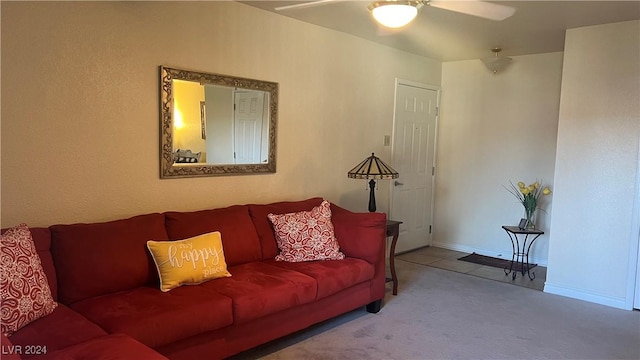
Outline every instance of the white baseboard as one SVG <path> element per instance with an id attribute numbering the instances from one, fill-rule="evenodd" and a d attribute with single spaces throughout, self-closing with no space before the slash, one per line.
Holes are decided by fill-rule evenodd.
<path id="1" fill-rule="evenodd" d="M 511 260 L 512 252 L 512 248 L 501 252 L 493 250 L 486 249 L 474 247 L 463 244 L 442 243 L 438 242 L 432 242 L 432 246 L 463 252 L 470 253 L 476 252 L 477 254 L 510 260 Z M 529 260 L 530 263 L 535 263 L 541 266 L 547 266 L 547 258 L 541 258 L 531 257 Z"/>
<path id="2" fill-rule="evenodd" d="M 563 296 L 576 299 L 590 302 L 626 310 L 632 310 L 632 308 L 628 307 L 626 299 L 622 298 L 616 298 L 586 291 L 579 289 L 556 285 L 549 282 L 545 282 L 544 291 L 546 293 Z"/>

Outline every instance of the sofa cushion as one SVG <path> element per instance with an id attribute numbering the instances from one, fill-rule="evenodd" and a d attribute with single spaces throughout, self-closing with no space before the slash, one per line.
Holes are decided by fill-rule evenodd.
<path id="1" fill-rule="evenodd" d="M 73 304 L 72 308 L 100 326 L 110 333 L 124 333 L 153 348 L 209 331 L 228 326 L 233 322 L 232 309 L 232 299 L 212 291 L 208 291 L 201 285 L 180 287 L 168 292 L 162 292 L 158 289 L 149 287 L 142 287 L 118 293 L 87 299 Z"/>
<path id="2" fill-rule="evenodd" d="M 315 279 L 317 283 L 317 299 L 326 297 L 360 283 L 373 279 L 375 270 L 373 265 L 364 260 L 353 258 L 345 258 L 344 260 L 336 261 L 289 262 L 274 261 L 274 260 L 267 261 L 268 264 L 286 269 L 291 270 L 305 274 Z"/>
<path id="3" fill-rule="evenodd" d="M 233 267 L 229 269 L 233 276 L 228 278 L 223 278 L 205 283 L 197 286 L 213 290 L 231 298 L 233 302 L 233 309 L 234 323 L 241 323 L 302 304 L 311 302 L 316 299 L 317 289 L 317 283 L 313 278 L 307 275 L 261 262 L 254 262 Z"/>
<path id="4" fill-rule="evenodd" d="M 280 253 L 274 258 L 278 261 L 284 261 L 295 262 L 321 260 L 339 260 L 344 259 L 344 254 L 339 250 L 339 246 L 334 234 L 334 229 L 331 220 L 331 211 L 329 202 L 325 201 L 309 211 L 304 211 L 277 215 L 271 213 L 267 216 L 273 224 L 277 243 Z"/>
<path id="5" fill-rule="evenodd" d="M 130 289 L 155 283 L 157 277 L 153 262 L 146 248 L 146 241 L 151 240 L 168 240 L 164 224 L 164 216 L 160 214 L 148 214 L 125 219 L 102 223 L 63 225 L 55 225 L 50 227 L 52 235 L 52 251 L 58 275 L 58 293 L 60 302 L 68 304 L 88 298 Z"/>
<path id="6" fill-rule="evenodd" d="M 37 359 L 48 360 L 98 360 L 102 359 L 109 360 L 129 360 L 133 359 L 156 360 L 167 360 L 169 359 L 132 338 L 124 334 L 114 334 L 101 337 L 50 353 L 45 356 L 37 357 Z"/>
<path id="7" fill-rule="evenodd" d="M 9 336 L 19 329 L 35 320 L 51 313 L 56 308 L 57 304 L 52 298 L 50 288 L 29 229 L 24 223 L 8 230 L 0 236 L 0 294 L 1 312 L 0 327 L 3 334 Z"/>
<path id="8" fill-rule="evenodd" d="M 160 290 L 165 292 L 182 285 L 193 285 L 217 278 L 232 276 L 227 270 L 221 239 L 219 232 L 213 232 L 182 240 L 172 241 L 147 241 L 147 247 L 151 253 L 158 272 L 160 284 Z"/>
<path id="9" fill-rule="evenodd" d="M 183 239 L 206 233 L 217 231 L 221 233 L 226 262 L 230 266 L 237 265 L 261 259 L 261 248 L 259 239 L 249 215 L 247 206 L 237 205 L 231 207 L 193 212 L 165 212 L 167 232 L 170 238 L 176 240 Z"/>
<path id="10" fill-rule="evenodd" d="M 46 346 L 48 352 L 63 348 L 108 334 L 97 325 L 78 313 L 72 310 L 63 304 L 59 304 L 52 313 L 35 321 L 13 334 L 10 339 L 13 344 L 22 346 L 33 345 Z"/>
<path id="11" fill-rule="evenodd" d="M 44 271 L 46 275 L 52 297 L 57 302 L 57 279 L 52 256 L 50 251 L 51 247 L 51 236 L 49 228 L 29 228 L 33 240 Z M 2 229 L 0 233 L 4 233 L 9 229 Z"/>
<path id="12" fill-rule="evenodd" d="M 274 214 L 282 214 L 303 211 L 308 211 L 322 203 L 323 199 L 318 197 L 300 201 L 289 201 L 266 204 L 254 204 L 248 205 L 250 214 L 254 224 L 260 240 L 262 251 L 262 259 L 272 259 L 277 255 L 279 251 L 277 246 L 273 227 L 267 216 L 271 213 Z"/>

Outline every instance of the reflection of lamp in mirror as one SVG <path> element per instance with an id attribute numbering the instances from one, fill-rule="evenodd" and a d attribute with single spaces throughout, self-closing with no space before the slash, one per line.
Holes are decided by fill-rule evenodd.
<path id="1" fill-rule="evenodd" d="M 368 210 L 371 212 L 376 212 L 375 191 L 375 186 L 376 184 L 375 179 L 381 179 L 388 180 L 395 179 L 399 177 L 400 174 L 373 154 L 361 162 L 348 172 L 348 178 L 363 179 L 370 179 L 369 184 L 370 193 Z"/>
<path id="2" fill-rule="evenodd" d="M 176 109 L 175 111 L 174 118 L 174 129 L 182 129 L 184 126 L 184 120 L 183 122 L 182 112 L 179 110 L 177 105 L 174 105 Z"/>

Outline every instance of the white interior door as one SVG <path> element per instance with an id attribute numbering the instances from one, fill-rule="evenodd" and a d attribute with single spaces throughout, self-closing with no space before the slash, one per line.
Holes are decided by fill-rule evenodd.
<path id="1" fill-rule="evenodd" d="M 234 133 L 234 155 L 236 164 L 256 164 L 261 162 L 263 115 L 263 105 L 264 97 L 263 92 L 240 90 L 235 93 Z"/>
<path id="2" fill-rule="evenodd" d="M 397 79 L 396 86 L 396 97 L 394 119 L 393 150 L 393 166 L 400 176 L 393 184 L 391 198 L 391 219 L 404 222 L 400 227 L 400 233 L 396 248 L 396 254 L 431 244 L 431 229 L 433 214 L 433 197 L 435 166 L 436 132 L 439 98 L 440 89 L 436 87 Z"/>

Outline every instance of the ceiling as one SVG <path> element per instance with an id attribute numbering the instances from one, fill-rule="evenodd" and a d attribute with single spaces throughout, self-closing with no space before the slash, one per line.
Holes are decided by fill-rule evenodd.
<path id="1" fill-rule="evenodd" d="M 442 61 L 450 61 L 476 59 L 491 55 L 490 48 L 501 47 L 504 55 L 511 56 L 563 51 L 564 47 L 565 30 L 578 27 L 640 19 L 640 0 L 628 1 L 492 1 L 504 5 L 513 7 L 517 10 L 512 17 L 502 21 L 494 21 L 428 6 L 423 7 L 414 21 L 403 29 L 397 30 L 389 30 L 376 24 L 368 11 L 367 6 L 370 1 L 354 0 L 344 1 L 336 0 L 313 6 L 277 11 L 276 7 L 299 3 L 303 1 L 239 1 L 239 2 L 302 21 L 353 35 L 402 50 Z"/>

